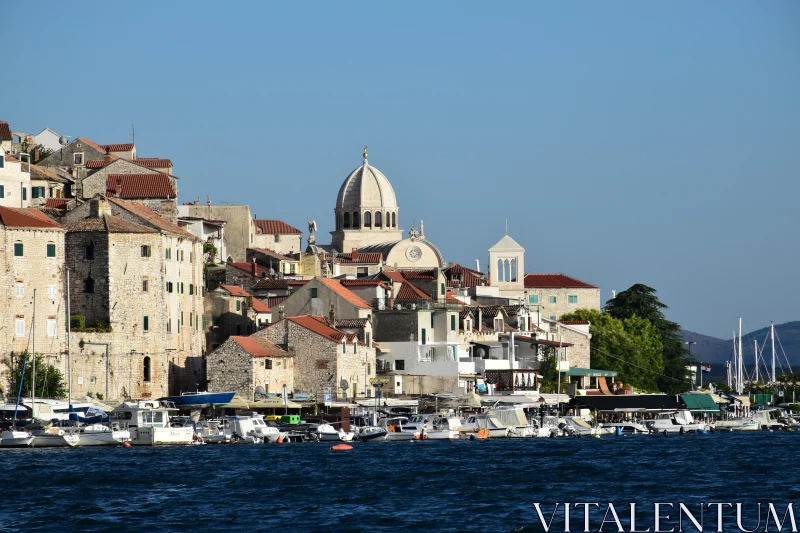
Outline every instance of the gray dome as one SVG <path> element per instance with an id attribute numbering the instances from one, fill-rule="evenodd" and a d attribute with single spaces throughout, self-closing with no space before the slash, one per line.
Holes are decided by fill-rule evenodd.
<path id="1" fill-rule="evenodd" d="M 361 209 L 384 209 L 397 210 L 397 204 L 395 194 L 389 181 L 377 168 L 370 166 L 365 158 L 364 163 L 349 174 L 340 188 L 335 209 L 345 211 L 353 211 Z"/>

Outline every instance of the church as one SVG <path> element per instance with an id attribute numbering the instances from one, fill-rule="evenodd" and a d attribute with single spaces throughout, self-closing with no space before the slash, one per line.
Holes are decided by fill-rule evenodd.
<path id="1" fill-rule="evenodd" d="M 420 221 L 420 227 L 410 229 L 406 238 L 400 226 L 400 214 L 394 190 L 387 177 L 377 168 L 369 164 L 367 147 L 364 147 L 363 162 L 346 177 L 339 190 L 334 210 L 335 216 L 335 230 L 331 232 L 332 240 L 330 246 L 317 246 L 313 232 L 316 226 L 312 220 L 309 224 L 311 234 L 306 252 L 326 256 L 334 261 L 340 256 L 346 256 L 349 262 L 354 257 L 380 257 L 385 267 L 403 269 L 422 269 L 445 268 L 445 262 L 439 249 L 424 237 L 424 223 Z"/>

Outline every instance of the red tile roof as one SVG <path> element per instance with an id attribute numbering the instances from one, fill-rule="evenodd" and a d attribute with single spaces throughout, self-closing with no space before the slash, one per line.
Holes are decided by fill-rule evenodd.
<path id="1" fill-rule="evenodd" d="M 472 269 L 456 263 L 454 263 L 444 270 L 454 274 L 460 274 L 464 272 L 469 272 L 479 276 L 483 274 L 482 272 Z"/>
<path id="2" fill-rule="evenodd" d="M 280 220 L 253 220 L 257 233 L 262 234 L 302 234 L 301 231 Z"/>
<path id="3" fill-rule="evenodd" d="M 8 123 L 4 121 L 0 121 L 0 141 L 9 141 L 13 140 L 13 136 Z"/>
<path id="4" fill-rule="evenodd" d="M 233 296 L 237 296 L 244 297 L 250 296 L 250 294 L 242 288 L 238 286 L 232 285 L 220 285 L 218 288 L 224 289 L 228 292 Z"/>
<path id="5" fill-rule="evenodd" d="M 260 280 L 253 286 L 253 290 L 288 289 L 289 284 L 287 279 L 277 279 L 265 278 Z"/>
<path id="6" fill-rule="evenodd" d="M 558 321 L 558 323 L 566 325 L 588 325 L 591 323 L 588 321 L 583 321 L 577 320 L 579 321 Z"/>
<path id="7" fill-rule="evenodd" d="M 349 342 L 357 341 L 360 346 L 365 344 L 357 340 L 356 335 L 349 335 L 328 325 L 326 320 L 319 316 L 303 315 L 301 316 L 289 317 L 288 320 L 301 326 L 311 331 L 336 343 L 341 343 L 344 338 Z"/>
<path id="8" fill-rule="evenodd" d="M 398 300 L 408 300 L 429 299 L 429 296 L 427 295 L 408 281 L 401 284 L 402 285 L 395 299 Z"/>
<path id="9" fill-rule="evenodd" d="M 358 307 L 366 309 L 370 309 L 372 306 L 363 299 L 345 287 L 337 280 L 325 278 L 315 278 L 320 282 L 329 288 L 341 297 L 350 303 Z"/>
<path id="10" fill-rule="evenodd" d="M 151 168 L 169 168 L 173 166 L 173 165 L 170 159 L 158 158 L 136 158 L 132 161 L 137 164 Z"/>
<path id="11" fill-rule="evenodd" d="M 303 279 L 289 279 L 288 281 L 288 285 L 291 286 L 303 286 L 311 280 Z"/>
<path id="12" fill-rule="evenodd" d="M 488 281 L 482 277 L 482 273 L 458 264 L 454 264 L 443 271 L 452 286 L 457 284 L 461 287 L 466 287 L 483 286 L 488 285 Z"/>
<path id="13" fill-rule="evenodd" d="M 5 160 L 11 162 L 21 162 L 20 159 L 19 159 L 12 155 L 8 153 L 6 153 L 5 156 Z"/>
<path id="14" fill-rule="evenodd" d="M 37 209 L 31 209 L 15 208 L 0 206 L 0 224 L 6 227 L 23 228 L 52 229 L 63 229 L 62 226 Z"/>
<path id="15" fill-rule="evenodd" d="M 110 152 L 120 152 L 131 151 L 134 147 L 134 143 L 124 143 L 122 144 L 113 144 L 101 145 L 103 150 L 104 151 L 108 150 Z"/>
<path id="16" fill-rule="evenodd" d="M 270 275 L 270 271 L 261 266 L 251 262 L 229 262 L 225 265 L 231 266 L 249 274 L 254 275 L 260 278 L 265 277 Z M 253 267 L 255 265 L 256 272 L 257 273 L 253 274 Z"/>
<path id="17" fill-rule="evenodd" d="M 262 337 L 258 337 L 232 336 L 231 338 L 244 350 L 255 357 L 278 357 L 289 356 L 289 353 Z"/>
<path id="18" fill-rule="evenodd" d="M 343 286 L 348 287 L 357 287 L 372 286 L 379 287 L 388 288 L 384 282 L 380 280 L 374 279 L 343 279 L 339 281 Z"/>
<path id="19" fill-rule="evenodd" d="M 69 199 L 65 198 L 48 198 L 45 203 L 44 207 L 54 209 L 66 209 Z"/>
<path id="20" fill-rule="evenodd" d="M 177 196 L 168 176 L 159 173 L 157 174 L 110 174 L 107 178 L 107 195 L 122 198 L 174 198 Z"/>
<path id="21" fill-rule="evenodd" d="M 114 198 L 108 198 L 109 201 L 129 212 L 143 219 L 153 226 L 157 229 L 165 232 L 177 234 L 189 239 L 198 240 L 194 235 L 184 229 L 162 217 L 139 202 Z"/>
<path id="22" fill-rule="evenodd" d="M 334 260 L 343 263 L 377 264 L 381 264 L 383 259 L 381 252 L 368 252 L 366 253 L 358 253 L 355 261 L 352 253 L 341 253 L 337 254 Z"/>
<path id="23" fill-rule="evenodd" d="M 82 137 L 78 137 L 75 141 L 80 141 L 85 143 L 93 147 L 104 154 L 106 151 L 105 147 L 100 145 L 89 139 Z"/>
<path id="24" fill-rule="evenodd" d="M 252 303 L 252 309 L 257 313 L 271 313 L 272 311 L 270 307 L 269 307 L 260 300 L 256 298 L 253 298 Z"/>
<path id="25" fill-rule="evenodd" d="M 524 279 L 524 288 L 599 288 L 595 286 L 582 281 L 560 273 L 546 273 L 540 274 L 525 274 Z"/>
<path id="26" fill-rule="evenodd" d="M 431 280 L 436 279 L 436 270 L 402 270 L 401 272 L 406 279 L 411 280 Z"/>
<path id="27" fill-rule="evenodd" d="M 113 155 L 108 155 L 112 159 L 107 164 L 105 160 L 90 160 L 86 162 L 86 169 L 99 169 L 119 159 L 118 157 Z"/>
<path id="28" fill-rule="evenodd" d="M 36 165 L 31 165 L 30 170 L 31 180 L 39 180 L 52 181 L 60 183 L 68 183 L 71 181 L 61 176 L 52 170 L 50 168 Z"/>
<path id="29" fill-rule="evenodd" d="M 267 305 L 270 307 L 274 307 L 280 304 L 290 297 L 287 295 L 283 295 L 285 296 L 268 297 L 267 300 Z"/>
<path id="30" fill-rule="evenodd" d="M 405 283 L 406 281 L 403 275 L 400 271 L 388 270 L 384 270 L 383 273 L 385 275 L 389 278 L 394 282 Z"/>
<path id="31" fill-rule="evenodd" d="M 297 260 L 287 256 L 279 253 L 273 250 L 265 248 L 248 247 L 248 250 L 253 250 L 258 252 L 264 255 L 271 257 L 280 261 L 297 261 Z"/>

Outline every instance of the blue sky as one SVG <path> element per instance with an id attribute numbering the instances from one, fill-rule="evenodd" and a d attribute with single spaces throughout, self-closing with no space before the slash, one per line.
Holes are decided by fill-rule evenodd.
<path id="1" fill-rule="evenodd" d="M 800 8 L 799 2 L 677 2 L 525 2 L 337 3 L 99 2 L 43 4 L 32 22 L 20 16 L 0 18 L 0 32 L 17 61 L 4 67 L 5 89 L 0 114 L 17 131 L 35 133 L 44 127 L 104 143 L 127 142 L 134 123 L 139 157 L 170 157 L 180 178 L 180 201 L 211 196 L 213 202 L 249 203 L 259 218 L 280 218 L 304 230 L 308 217 L 317 220 L 321 233 L 332 230 L 334 201 L 341 182 L 359 163 L 363 144 L 369 144 L 370 162 L 385 173 L 395 188 L 404 230 L 423 218 L 426 232 L 449 261 L 486 264 L 488 248 L 503 236 L 506 218 L 510 234 L 525 247 L 527 272 L 562 272 L 601 286 L 604 298 L 639 281 L 657 288 L 670 318 L 695 331 L 727 338 L 741 314 L 747 330 L 800 318 L 800 250 L 797 245 L 800 154 Z"/>

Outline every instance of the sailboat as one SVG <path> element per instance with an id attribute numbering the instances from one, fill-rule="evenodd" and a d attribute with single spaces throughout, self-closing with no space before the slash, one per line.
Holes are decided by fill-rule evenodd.
<path id="1" fill-rule="evenodd" d="M 16 428 L 17 415 L 24 381 L 25 371 L 27 367 L 27 350 L 23 367 L 14 415 L 14 425 L 7 430 L 0 433 L 0 447 L 24 448 L 30 446 L 34 438 L 29 431 L 20 430 Z"/>

